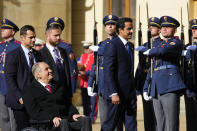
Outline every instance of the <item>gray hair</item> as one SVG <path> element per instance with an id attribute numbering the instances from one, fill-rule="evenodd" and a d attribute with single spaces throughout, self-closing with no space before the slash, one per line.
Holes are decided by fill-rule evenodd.
<path id="1" fill-rule="evenodd" d="M 36 73 L 40 73 L 42 70 L 40 66 L 41 63 L 47 64 L 48 66 L 48 64 L 44 62 L 38 62 L 32 66 L 32 73 L 37 81 L 37 79 L 38 79 L 36 75 Z"/>

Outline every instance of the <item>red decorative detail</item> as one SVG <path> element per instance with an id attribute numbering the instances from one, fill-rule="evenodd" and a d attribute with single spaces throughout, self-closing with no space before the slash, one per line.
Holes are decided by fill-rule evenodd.
<path id="1" fill-rule="evenodd" d="M 161 45 L 161 48 L 163 48 L 163 45 Z"/>
<path id="2" fill-rule="evenodd" d="M 0 44 L 3 44 L 4 42 L 5 41 L 1 41 Z"/>
<path id="3" fill-rule="evenodd" d="M 17 40 L 14 41 L 18 44 L 21 44 L 21 42 Z"/>

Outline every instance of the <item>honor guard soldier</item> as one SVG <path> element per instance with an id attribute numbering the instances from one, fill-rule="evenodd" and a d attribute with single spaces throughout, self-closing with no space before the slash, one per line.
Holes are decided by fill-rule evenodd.
<path id="1" fill-rule="evenodd" d="M 151 83 L 150 83 L 149 83 L 149 79 L 150 75 L 147 75 L 147 77 L 145 83 L 143 92 L 148 92 L 149 85 L 150 84 L 150 96 L 153 97 L 153 105 L 155 113 L 158 131 L 178 131 L 179 129 L 179 117 L 180 95 L 184 92 L 186 87 L 183 82 L 181 76 L 179 72 L 181 54 L 182 50 L 183 44 L 180 39 L 174 37 L 174 33 L 175 34 L 177 29 L 180 25 L 178 21 L 174 18 L 169 16 L 163 16 L 160 18 L 161 24 L 161 33 L 164 38 L 163 39 L 157 46 L 144 52 L 143 54 L 148 56 L 152 58 L 153 60 L 153 70 Z"/>
<path id="2" fill-rule="evenodd" d="M 81 78 L 80 83 L 81 92 L 82 98 L 83 109 L 84 115 L 89 116 L 90 116 L 92 123 L 94 123 L 96 121 L 98 109 L 98 97 L 96 96 L 88 96 L 87 88 L 89 76 L 90 76 L 90 72 L 92 65 L 94 62 L 94 55 L 93 51 L 89 48 L 92 44 L 91 42 L 83 41 L 82 40 L 84 51 L 85 52 L 81 54 L 80 61 L 77 63 L 83 68 L 79 68 L 79 77 Z"/>
<path id="3" fill-rule="evenodd" d="M 3 40 L 0 44 L 0 115 L 0 122 L 1 126 L 0 126 L 2 131 L 15 131 L 16 129 L 16 125 L 15 120 L 13 115 L 13 111 L 5 105 L 5 98 L 7 91 L 7 87 L 5 79 L 4 71 L 6 56 L 7 54 L 18 47 L 19 47 L 20 43 L 20 42 L 14 39 L 14 36 L 17 31 L 19 31 L 19 29 L 16 24 L 9 20 L 4 18 L 4 19 L 1 20 L 1 37 Z"/>
<path id="4" fill-rule="evenodd" d="M 103 24 L 105 28 L 105 32 L 107 33 L 107 39 L 103 40 L 105 41 L 100 42 L 98 46 L 90 46 L 90 50 L 91 48 L 94 52 L 98 52 L 98 87 L 99 105 L 99 109 L 100 115 L 101 127 L 106 119 L 107 115 L 107 102 L 105 98 L 106 98 L 106 93 L 104 90 L 104 74 L 103 72 L 104 68 L 103 64 L 104 60 L 104 49 L 107 43 L 108 45 L 113 39 L 117 37 L 116 30 L 116 25 L 118 21 L 119 18 L 117 16 L 113 15 L 106 15 L 103 19 Z M 88 82 L 88 94 L 89 96 L 93 96 L 97 94 L 95 93 L 94 93 L 92 88 L 95 80 L 94 78 L 95 74 L 95 66 L 93 65 L 91 70 L 90 75 Z M 122 128 L 121 125 L 119 128 L 123 129 Z M 119 129 L 115 129 L 119 131 L 121 130 Z"/>
<path id="5" fill-rule="evenodd" d="M 144 125 L 145 131 L 156 131 L 156 123 L 155 114 L 154 112 L 152 100 L 147 97 L 142 97 L 143 104 L 144 120 Z M 139 57 L 140 63 L 139 61 L 138 67 L 135 74 L 135 82 L 137 91 L 141 94 L 143 94 L 143 89 L 145 80 L 147 75 L 147 71 L 148 71 L 150 65 L 148 65 L 147 58 L 145 55 L 141 54 L 139 54 L 140 59 Z M 156 17 L 152 17 L 150 18 L 149 19 L 149 29 L 151 33 L 152 45 L 152 47 L 156 47 L 160 42 L 161 44 L 160 32 L 161 26 L 160 19 Z M 143 44 L 145 45 L 139 46 L 139 47 L 134 50 L 136 50 L 143 53 L 144 51 L 148 50 L 148 43 Z"/>
<path id="6" fill-rule="evenodd" d="M 77 80 L 78 72 L 77 63 L 73 49 L 71 44 L 68 42 L 64 40 L 60 40 L 60 42 L 58 46 L 65 49 L 67 53 L 67 55 L 69 59 L 70 74 L 71 76 L 72 92 L 73 93 L 75 93 Z M 61 18 L 55 17 L 51 17 L 53 18 L 50 18 L 47 25 L 53 25 L 51 24 L 59 25 L 62 31 L 63 31 L 65 26 L 64 22 Z"/>
<path id="7" fill-rule="evenodd" d="M 190 21 L 190 25 L 192 32 L 191 36 L 189 36 L 193 41 L 187 45 L 186 46 L 187 52 L 185 52 L 186 62 L 185 75 L 186 80 L 185 83 L 188 88 L 186 91 L 185 98 L 186 119 L 186 125 L 187 131 L 195 131 L 197 128 L 197 102 L 196 98 L 197 88 L 196 81 L 197 83 L 197 49 L 197 19 L 194 19 Z"/>

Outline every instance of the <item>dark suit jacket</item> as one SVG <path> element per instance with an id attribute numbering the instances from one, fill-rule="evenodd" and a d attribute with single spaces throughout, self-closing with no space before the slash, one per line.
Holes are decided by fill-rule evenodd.
<path id="1" fill-rule="evenodd" d="M 5 76 L 7 87 L 6 102 L 7 106 L 12 108 L 15 109 L 22 109 L 23 107 L 24 106 L 19 103 L 19 99 L 22 97 L 21 94 L 22 90 L 28 85 L 29 85 L 34 78 L 29 67 L 23 50 L 21 46 L 11 52 L 6 56 L 5 69 Z M 38 53 L 34 50 L 33 49 L 34 56 L 37 62 L 38 57 Z"/>
<path id="2" fill-rule="evenodd" d="M 114 93 L 118 93 L 119 96 L 121 101 L 126 101 L 130 98 L 136 99 L 135 98 L 135 93 L 133 93 L 134 89 L 133 84 L 134 75 L 133 77 L 134 71 L 133 73 L 134 62 L 134 58 L 132 55 L 132 61 L 131 61 L 128 53 L 124 45 L 118 36 L 117 38 L 113 39 L 110 43 L 106 44 L 105 48 L 104 57 L 104 79 L 105 91 L 107 95 L 107 98 L 110 99 L 110 97 L 109 96 Z M 132 53 L 133 55 L 133 44 L 129 43 Z"/>
<path id="3" fill-rule="evenodd" d="M 59 78 L 57 69 L 56 64 L 49 50 L 46 46 L 45 44 L 45 48 L 44 46 L 39 52 L 39 55 L 41 59 L 39 60 L 46 62 L 51 68 L 53 72 L 53 80 L 57 82 L 58 82 Z M 57 48 L 59 49 L 62 59 L 63 57 L 63 64 L 65 72 L 66 78 L 65 83 L 61 83 L 67 88 L 67 92 L 70 92 L 68 93 L 72 98 L 72 88 L 70 74 L 69 66 L 68 57 L 66 52 L 63 48 L 59 47 Z"/>
<path id="4" fill-rule="evenodd" d="M 78 113 L 77 109 L 73 106 L 69 100 L 67 95 L 65 93 L 65 87 L 54 84 L 56 83 L 51 84 L 52 94 L 51 94 L 36 80 L 35 79 L 32 83 L 32 85 L 26 88 L 22 94 L 24 102 L 25 107 L 28 113 L 32 119 L 37 120 L 51 120 L 55 117 L 68 118 L 66 119 L 72 120 L 72 115 L 77 114 L 79 114 Z"/>

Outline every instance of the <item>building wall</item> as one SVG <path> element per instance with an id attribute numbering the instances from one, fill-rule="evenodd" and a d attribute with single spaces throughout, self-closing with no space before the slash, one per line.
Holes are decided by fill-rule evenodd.
<path id="1" fill-rule="evenodd" d="M 45 33 L 46 23 L 48 19 L 55 16 L 59 17 L 63 19 L 65 23 L 65 28 L 62 35 L 62 39 L 66 40 L 71 41 L 71 0 L 1 0 L 0 4 L 1 10 L 0 9 L 1 13 L 0 12 L 1 17 L 4 17 L 9 19 L 16 23 L 19 27 L 20 28 L 24 25 L 28 24 L 34 26 L 36 30 L 37 37 L 42 39 L 45 40 Z M 16 38 L 20 40 L 19 37 L 19 33 L 16 33 Z"/>
<path id="2" fill-rule="evenodd" d="M 83 51 L 83 49 L 81 41 L 88 41 L 93 42 L 93 38 L 94 20 L 94 0 L 72 0 L 72 41 L 73 47 L 78 58 Z M 102 41 L 104 38 L 104 31 L 102 22 L 103 16 L 107 14 L 108 10 L 107 8 L 108 6 L 108 1 L 106 0 L 95 0 L 95 21 L 97 22 L 98 40 L 98 41 Z"/>

